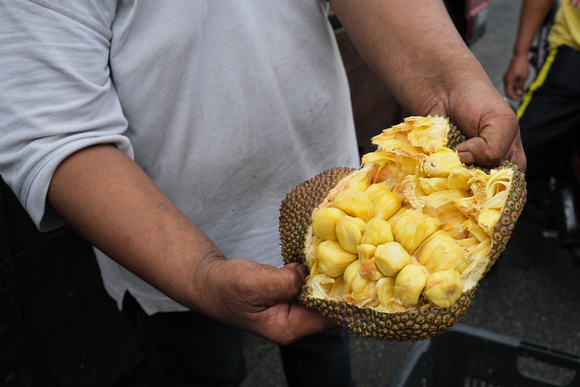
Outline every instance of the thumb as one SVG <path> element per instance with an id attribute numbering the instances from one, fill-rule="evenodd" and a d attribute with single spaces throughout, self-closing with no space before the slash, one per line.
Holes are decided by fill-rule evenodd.
<path id="1" fill-rule="evenodd" d="M 294 301 L 300 292 L 304 281 L 307 275 L 306 269 L 301 265 L 297 263 L 291 263 L 280 268 L 268 265 L 262 265 L 258 267 L 258 271 L 247 277 L 246 278 L 246 284 L 250 289 L 254 289 L 254 304 L 264 307 L 268 307 L 280 303 L 286 303 Z"/>
<path id="2" fill-rule="evenodd" d="M 466 164 L 474 164 L 490 168 L 497 167 L 502 161 L 507 160 L 518 166 L 522 171 L 526 171 L 527 161 L 519 137 L 508 147 L 502 146 L 494 146 L 481 137 L 473 137 L 460 144 L 455 148 L 462 162 Z"/>
<path id="3" fill-rule="evenodd" d="M 500 164 L 502 160 L 502 156 L 504 153 L 498 147 L 494 147 L 481 137 L 473 137 L 458 145 L 455 149 L 464 164 L 474 164 L 486 167 L 494 167 Z"/>
<path id="4" fill-rule="evenodd" d="M 283 266 L 278 270 L 280 274 L 284 276 L 285 280 L 289 283 L 287 287 L 290 293 L 293 295 L 291 300 L 295 299 L 301 290 L 305 280 L 308 275 L 308 271 L 303 265 L 296 262 L 294 262 Z"/>

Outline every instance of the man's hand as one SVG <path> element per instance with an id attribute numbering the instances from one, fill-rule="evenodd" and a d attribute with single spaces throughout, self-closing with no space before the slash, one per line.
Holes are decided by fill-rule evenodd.
<path id="1" fill-rule="evenodd" d="M 448 103 L 442 103 L 427 114 L 437 114 L 449 117 L 452 122 L 467 135 L 468 140 L 456 147 L 462 162 L 469 164 L 475 163 L 482 166 L 491 167 L 497 166 L 504 160 L 510 161 L 525 171 L 527 162 L 521 141 L 518 121 L 514 112 L 492 85 L 491 82 L 481 81 L 476 78 L 470 81 L 465 81 L 465 87 L 452 87 L 449 97 L 444 99 Z"/>
<path id="2" fill-rule="evenodd" d="M 423 1 L 391 0 L 331 0 L 332 6 L 362 57 L 390 89 L 397 100 L 410 115 L 438 114 L 449 117 L 471 139 L 457 148 L 462 161 L 489 167 L 497 166 L 501 160 L 508 159 L 524 170 L 526 162 L 519 135 L 519 128 L 515 114 L 490 81 L 486 73 L 457 32 L 442 2 L 434 0 Z"/>
<path id="3" fill-rule="evenodd" d="M 230 260 L 215 260 L 200 262 L 196 270 L 196 277 L 193 284 L 194 288 L 191 294 L 197 298 L 196 302 L 199 306 L 200 298 L 204 300 L 200 311 L 223 322 L 230 324 L 279 344 L 288 344 L 302 337 L 336 328 L 337 326 L 317 312 L 309 310 L 295 301 L 307 274 L 306 269 L 298 263 L 291 263 L 279 269 L 272 266 L 259 264 L 247 259 L 234 259 Z"/>
<path id="4" fill-rule="evenodd" d="M 513 100 L 518 100 L 524 95 L 524 90 L 525 82 L 529 74 L 529 60 L 528 56 L 533 42 L 552 6 L 554 0 L 524 0 L 522 4 L 517 36 L 511 61 L 509 66 L 504 75 L 504 83 L 506 95 Z"/>
<path id="5" fill-rule="evenodd" d="M 513 100 L 520 100 L 524 93 L 525 83 L 529 74 L 529 63 L 527 55 L 515 55 L 512 59 L 508 68 L 505 73 L 503 78 L 506 96 Z"/>
<path id="6" fill-rule="evenodd" d="M 332 329 L 335 325 L 318 313 L 306 309 L 295 302 L 306 274 L 306 268 L 297 264 L 290 264 L 280 269 L 244 259 L 228 260 L 213 242 L 174 205 L 140 168 L 137 164 L 114 146 L 100 145 L 81 150 L 70 156 L 59 165 L 50 186 L 48 197 L 52 208 L 78 233 L 110 257 L 181 304 L 195 311 L 281 344 L 287 344 L 307 335 Z"/>

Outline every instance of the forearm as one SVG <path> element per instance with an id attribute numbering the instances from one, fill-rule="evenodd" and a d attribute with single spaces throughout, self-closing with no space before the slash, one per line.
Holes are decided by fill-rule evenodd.
<path id="1" fill-rule="evenodd" d="M 299 292 L 307 270 L 296 264 L 290 264 L 278 269 L 272 266 L 259 264 L 249 259 L 227 259 L 208 237 L 185 216 L 160 190 L 138 165 L 114 146 L 102 145 L 82 150 L 72 155 L 59 165 L 49 187 L 48 200 L 57 213 L 82 236 L 116 261 L 178 302 L 193 310 L 281 344 L 286 344 L 306 335 L 331 329 L 334 325 L 319 314 L 291 303 Z"/>
<path id="2" fill-rule="evenodd" d="M 523 0 L 516 42 L 514 46 L 513 56 L 522 56 L 527 59 L 531 46 L 552 5 L 553 0 Z"/>
<path id="3" fill-rule="evenodd" d="M 334 10 L 349 34 L 358 51 L 384 83 L 388 85 L 395 97 L 408 113 L 419 115 L 443 115 L 449 117 L 470 138 L 456 148 L 462 161 L 491 167 L 497 165 L 503 160 L 510 160 L 525 170 L 526 161 L 520 139 L 517 118 L 490 80 L 485 71 L 458 34 L 441 0 L 410 1 L 404 0 L 331 0 Z"/>
<path id="4" fill-rule="evenodd" d="M 101 145 L 82 150 L 70 156 L 59 166 L 52 180 L 48 194 L 49 203 L 60 216 L 78 233 L 126 268 L 178 301 L 191 308 L 199 308 L 188 295 L 195 294 L 194 281 L 196 269 L 208 262 L 223 258 L 222 254 L 212 242 L 190 221 L 177 208 L 130 158 L 113 146 Z"/>
<path id="5" fill-rule="evenodd" d="M 483 82 L 489 82 L 486 73 L 466 46 L 454 26 L 442 2 L 437 0 L 415 2 L 404 0 L 385 1 L 381 0 L 331 0 L 334 9 L 360 53 L 374 70 L 391 89 L 398 101 L 413 114 L 426 114 L 432 112 L 435 107 L 447 98 L 446 92 L 455 84 L 479 79 Z"/>

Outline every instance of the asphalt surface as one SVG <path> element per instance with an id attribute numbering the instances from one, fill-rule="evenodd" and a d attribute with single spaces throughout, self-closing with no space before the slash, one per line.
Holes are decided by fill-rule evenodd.
<path id="1" fill-rule="evenodd" d="M 506 250 L 488 274 L 480 283 L 472 303 L 461 324 L 467 325 L 569 354 L 580 356 L 580 310 L 578 303 L 580 296 L 580 267 L 575 257 L 561 240 L 546 232 L 546 228 L 524 214 L 518 223 Z M 502 76 L 509 62 L 517 27 L 521 0 L 492 0 L 488 26 L 485 36 L 471 47 L 499 91 L 503 93 Z M 354 379 L 357 386 L 389 386 L 415 343 L 407 342 L 384 342 L 351 337 L 351 354 Z M 277 346 L 273 344 L 247 334 L 245 354 L 249 374 L 243 386 L 286 386 Z M 542 367 L 534 364 L 523 370 L 554 381 L 566 382 L 570 374 L 559 368 Z"/>

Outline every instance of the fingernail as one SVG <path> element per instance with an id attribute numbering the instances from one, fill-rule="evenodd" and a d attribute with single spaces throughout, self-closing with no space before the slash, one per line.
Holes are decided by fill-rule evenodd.
<path id="1" fill-rule="evenodd" d="M 302 279 L 302 281 L 304 281 L 308 275 L 308 271 L 307 270 L 303 265 L 300 265 L 296 267 L 296 268 Z"/>
<path id="2" fill-rule="evenodd" d="M 475 160 L 472 153 L 470 152 L 458 152 L 461 162 L 465 163 L 466 164 L 473 164 Z"/>

